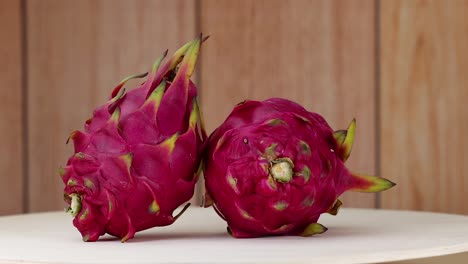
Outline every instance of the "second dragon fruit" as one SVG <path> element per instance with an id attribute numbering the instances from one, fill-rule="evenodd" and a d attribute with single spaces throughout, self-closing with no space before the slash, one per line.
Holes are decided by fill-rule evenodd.
<path id="1" fill-rule="evenodd" d="M 297 235 L 308 236 L 325 232 L 326 228 L 317 222 L 321 214 L 326 212 L 336 214 L 341 202 L 338 198 L 344 191 L 377 192 L 393 187 L 394 183 L 386 179 L 352 173 L 343 165 L 350 154 L 355 132 L 354 119 L 347 130 L 333 131 L 323 117 L 316 113 L 309 112 L 299 105 L 291 101 L 278 98 L 273 98 L 265 101 L 247 101 L 236 106 L 225 122 L 214 131 L 208 139 L 204 173 L 206 184 L 205 206 L 212 205 L 219 215 L 227 221 L 229 231 L 234 237 L 243 238 L 273 235 Z"/>

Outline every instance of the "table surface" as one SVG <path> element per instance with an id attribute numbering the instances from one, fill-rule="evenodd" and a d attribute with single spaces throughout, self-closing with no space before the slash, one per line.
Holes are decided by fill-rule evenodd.
<path id="1" fill-rule="evenodd" d="M 235 239 L 226 234 L 226 224 L 210 209 L 192 207 L 173 225 L 166 227 L 158 227 L 137 233 L 134 239 L 124 243 L 110 236 L 104 236 L 96 243 L 85 243 L 78 232 L 72 225 L 72 217 L 62 212 L 58 212 L 0 217 L 0 263 L 168 263 L 341 263 L 374 263 L 428 257 L 468 251 L 468 217 L 464 216 L 432 213 L 365 209 L 342 209 L 337 216 L 323 215 L 319 221 L 330 229 L 326 233 L 311 237 L 275 237 L 248 239 Z"/>

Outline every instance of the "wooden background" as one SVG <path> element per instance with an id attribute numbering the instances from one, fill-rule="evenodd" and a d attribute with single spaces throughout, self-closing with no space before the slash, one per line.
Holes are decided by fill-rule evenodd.
<path id="1" fill-rule="evenodd" d="M 0 80 L 0 214 L 9 214 L 63 209 L 62 184 L 57 173 L 58 166 L 63 165 L 73 149 L 64 143 L 71 131 L 80 128 L 95 107 L 104 101 L 112 89 L 123 77 L 148 70 L 154 60 L 166 48 L 174 49 L 202 32 L 212 36 L 204 45 L 196 71 L 195 81 L 199 86 L 203 110 L 209 132 L 222 122 L 235 104 L 247 98 L 285 97 L 297 101 L 310 110 L 322 113 L 334 128 L 345 128 L 354 116 L 358 122 L 357 139 L 348 166 L 350 170 L 383 176 L 398 183 L 397 187 L 382 194 L 345 194 L 344 206 L 420 210 L 468 214 L 468 140 L 465 135 L 468 126 L 468 0 L 429 1 L 353 0 L 348 1 L 310 0 L 180 0 L 176 1 L 150 0 L 129 1 L 125 0 L 0 0 Z"/>

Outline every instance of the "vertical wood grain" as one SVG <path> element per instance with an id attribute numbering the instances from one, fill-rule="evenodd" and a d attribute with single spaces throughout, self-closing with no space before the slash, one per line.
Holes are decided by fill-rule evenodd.
<path id="1" fill-rule="evenodd" d="M 466 134 L 468 130 L 468 60 L 468 1 L 382 1 L 380 10 L 381 24 L 381 113 L 381 157 L 382 175 L 392 179 L 399 184 L 395 189 L 382 194 L 382 204 L 384 208 L 436 211 L 468 214 L 468 174 L 468 140 Z"/>
<path id="2" fill-rule="evenodd" d="M 112 89 L 123 78 L 132 74 L 148 71 L 156 58 L 167 48 L 173 49 L 196 36 L 195 29 L 195 6 L 193 0 L 168 1 L 161 0 L 153 1 L 100 0 L 72 1 L 52 0 L 42 1 L 28 0 L 27 5 L 28 22 L 29 86 L 28 102 L 29 106 L 29 127 L 28 136 L 30 144 L 29 161 L 29 207 L 31 212 L 59 209 L 63 208 L 62 195 L 63 186 L 57 173 L 58 166 L 64 164 L 72 151 L 72 147 L 64 144 L 71 131 L 82 128 L 85 120 L 90 117 L 94 108 L 106 101 Z"/>
<path id="3" fill-rule="evenodd" d="M 288 1 L 279 0 L 257 1 L 201 0 L 201 31 L 212 36 L 205 47 L 202 59 L 202 73 L 201 78 L 202 104 L 209 133 L 225 119 L 235 104 L 246 99 L 262 100 L 271 97 L 282 97 L 297 101 L 310 110 L 321 113 L 329 122 L 331 126 L 337 129 L 346 128 L 353 117 L 357 118 L 358 124 L 357 137 L 351 158 L 347 164 L 352 171 L 363 172 L 370 174 L 375 173 L 375 100 L 374 43 L 375 20 L 374 1 L 310 1 L 306 0 Z M 375 207 L 375 194 L 345 194 L 344 199 L 345 206 L 368 207 Z"/>
<path id="4" fill-rule="evenodd" d="M 0 2 L 0 57 L 3 61 L 0 64 L 0 78 L 1 82 L 0 91 L 0 96 L 1 100 L 0 107 L 0 203 L 0 215 L 18 213 L 23 212 L 23 170 L 22 113 L 22 58 L 21 54 L 22 44 L 21 1 L 17 0 L 6 0 Z"/>

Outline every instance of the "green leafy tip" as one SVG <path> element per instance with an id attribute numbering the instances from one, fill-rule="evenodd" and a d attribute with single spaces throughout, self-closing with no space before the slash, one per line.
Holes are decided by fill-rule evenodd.
<path id="1" fill-rule="evenodd" d="M 315 235 L 324 233 L 325 232 L 328 230 L 326 227 L 318 223 L 313 223 L 309 225 L 308 225 L 301 235 L 306 237 Z"/>

